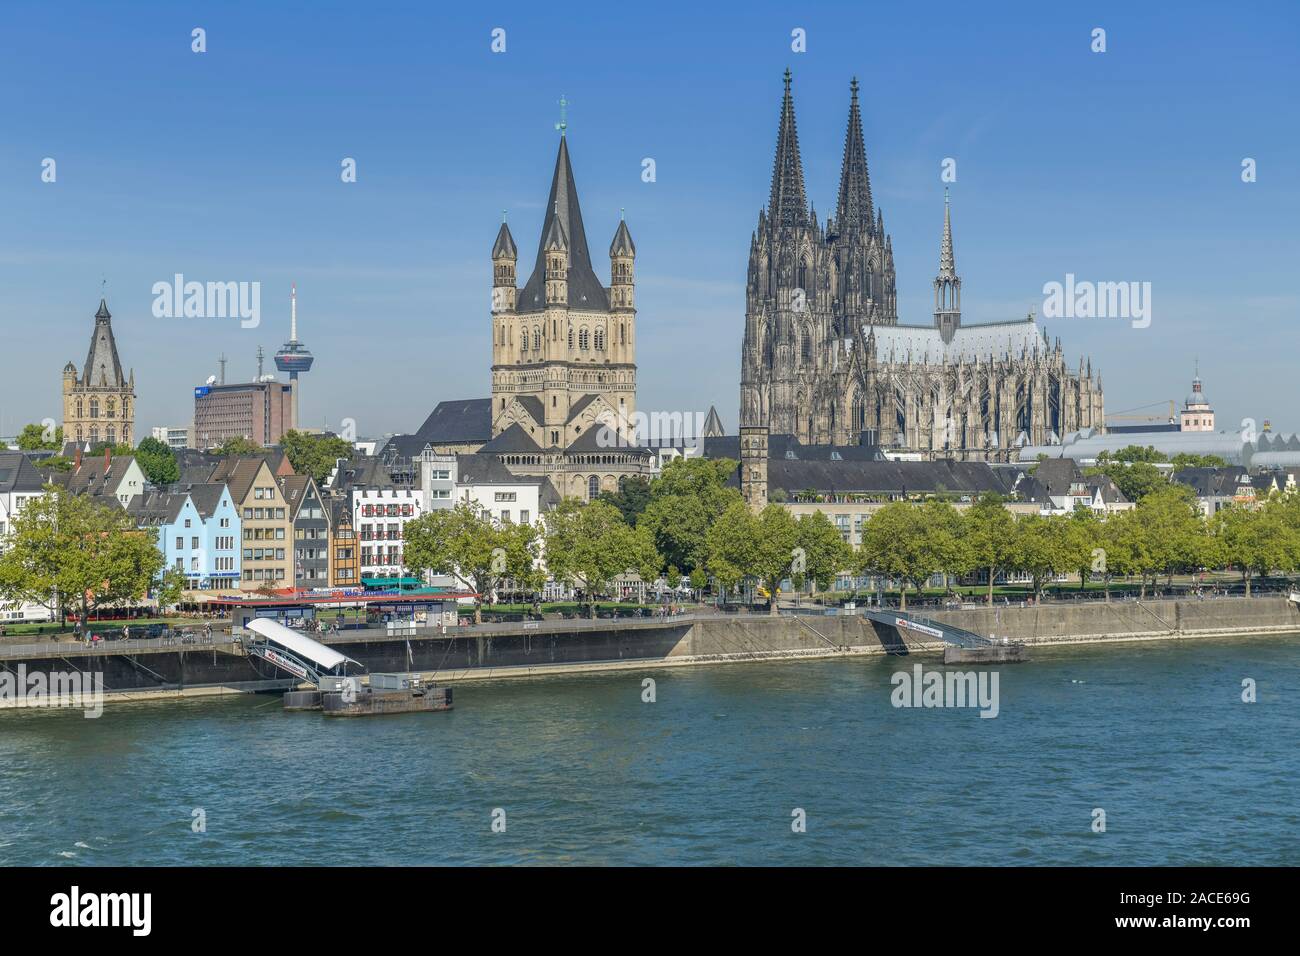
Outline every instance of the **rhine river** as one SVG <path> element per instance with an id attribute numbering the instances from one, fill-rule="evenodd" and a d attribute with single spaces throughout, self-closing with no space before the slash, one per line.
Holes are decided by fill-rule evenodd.
<path id="1" fill-rule="evenodd" d="M 999 714 L 984 720 L 975 709 L 904 709 L 891 706 L 891 674 L 917 664 L 939 668 L 935 656 L 743 664 L 458 684 L 453 712 L 344 720 L 281 712 L 277 696 L 108 703 L 100 719 L 84 719 L 79 711 L 0 712 L 0 865 L 473 864 L 853 864 L 1300 865 L 1300 636 L 1092 646 L 1034 651 L 1033 662 L 999 667 Z M 1256 681 L 1258 702 L 1242 703 L 1242 679 Z M 656 702 L 641 701 L 646 676 L 656 679 Z M 1094 808 L 1106 811 L 1106 833 L 1093 833 Z M 806 814 L 806 833 L 791 830 L 795 808 Z M 505 832 L 492 832 L 493 813 L 504 810 Z M 196 808 L 206 817 L 205 833 L 192 829 Z"/>

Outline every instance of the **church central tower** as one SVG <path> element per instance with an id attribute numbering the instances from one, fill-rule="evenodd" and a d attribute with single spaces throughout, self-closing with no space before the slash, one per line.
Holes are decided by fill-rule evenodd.
<path id="1" fill-rule="evenodd" d="M 493 248 L 492 433 L 494 438 L 516 425 L 541 449 L 565 449 L 594 426 L 602 414 L 624 421 L 635 412 L 636 375 L 635 354 L 635 246 L 625 222 L 620 220 L 609 250 L 610 285 L 603 285 L 593 269 L 563 124 L 541 235 L 532 272 L 522 289 L 516 286 L 517 249 L 508 226 L 503 221 Z"/>

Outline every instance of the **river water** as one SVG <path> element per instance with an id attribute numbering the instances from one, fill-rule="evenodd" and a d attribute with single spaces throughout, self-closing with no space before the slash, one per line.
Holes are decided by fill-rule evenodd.
<path id="1" fill-rule="evenodd" d="M 895 708 L 893 673 L 940 666 L 933 657 L 755 663 L 457 684 L 453 712 L 342 720 L 281 712 L 277 698 L 265 696 L 106 704 L 102 718 L 86 720 L 79 711 L 0 712 L 0 865 L 261 864 L 1005 864 L 1300 865 L 1300 634 L 1287 637 L 1091 646 L 1034 651 L 1033 662 L 998 667 L 998 716 L 989 720 L 971 708 Z M 1245 678 L 1255 681 L 1257 703 L 1241 701 Z M 643 702 L 645 677 L 654 679 L 654 703 Z M 1094 832 L 1097 809 L 1105 812 L 1105 832 Z"/>

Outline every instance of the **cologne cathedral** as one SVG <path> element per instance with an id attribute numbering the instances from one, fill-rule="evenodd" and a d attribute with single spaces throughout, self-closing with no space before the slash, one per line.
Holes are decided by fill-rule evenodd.
<path id="1" fill-rule="evenodd" d="M 880 208 L 873 203 L 855 79 L 853 83 L 835 216 L 821 223 L 806 197 L 789 74 L 786 70 L 769 202 L 751 239 L 741 377 L 741 433 L 790 434 L 805 444 L 846 445 L 868 442 L 892 451 L 961 459 L 1007 460 L 1020 445 L 1046 445 L 1075 430 L 1104 427 L 1102 385 L 1087 359 L 1070 368 L 1058 340 L 1052 345 L 1031 314 L 1022 320 L 963 326 L 961 318 L 961 280 L 956 269 L 950 205 L 946 196 L 932 323 L 900 324 L 897 313 L 893 251 Z"/>

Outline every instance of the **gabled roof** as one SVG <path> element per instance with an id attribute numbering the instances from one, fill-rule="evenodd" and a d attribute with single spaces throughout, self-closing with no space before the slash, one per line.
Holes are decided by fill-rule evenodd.
<path id="1" fill-rule="evenodd" d="M 146 527 L 156 527 L 175 523 L 189 498 L 187 493 L 172 493 L 157 491 L 151 491 L 145 494 L 135 496 L 127 509 L 139 526 Z"/>
<path id="2" fill-rule="evenodd" d="M 46 481 L 30 459 L 21 452 L 0 451 L 0 494 L 35 492 L 40 492 Z"/>
<path id="3" fill-rule="evenodd" d="M 227 490 L 227 486 L 220 482 L 205 482 L 184 486 L 174 486 L 179 491 L 187 491 L 201 517 L 205 520 L 210 519 L 219 507 L 223 495 Z"/>
<path id="4" fill-rule="evenodd" d="M 218 465 L 211 476 L 212 481 L 223 482 L 229 487 L 232 500 L 238 504 L 244 501 L 265 467 L 269 476 L 274 480 L 274 475 L 265 459 L 258 457 L 227 457 Z"/>
<path id="5" fill-rule="evenodd" d="M 485 442 L 492 438 L 491 419 L 491 398 L 483 399 L 457 400 L 440 402 L 430 414 L 416 434 L 426 442 L 435 444 Z"/>
<path id="6" fill-rule="evenodd" d="M 543 449 L 524 429 L 518 422 L 508 427 L 499 435 L 489 441 L 478 450 L 482 454 L 529 453 L 539 452 Z"/>
<path id="7" fill-rule="evenodd" d="M 570 408 L 566 424 L 573 421 L 579 415 L 593 402 L 596 401 L 599 396 L 595 394 L 585 394 L 578 399 Z"/>
<path id="8" fill-rule="evenodd" d="M 593 270 L 567 145 L 567 138 L 562 136 L 560 142 L 534 269 L 517 300 L 518 311 L 522 313 L 545 310 L 546 304 L 545 286 L 546 270 L 546 252 L 549 244 L 559 233 L 568 247 L 568 304 L 571 309 L 609 312 L 607 293 Z"/>
<path id="9" fill-rule="evenodd" d="M 1068 495 L 1072 485 L 1082 480 L 1082 474 L 1074 460 L 1067 458 L 1042 459 L 1033 470 L 1033 476 L 1037 483 L 1044 487 L 1048 495 L 1057 497 Z"/>
<path id="10" fill-rule="evenodd" d="M 545 411 L 543 403 L 539 397 L 532 395 L 519 395 L 515 399 L 528 413 L 533 420 L 538 425 L 544 425 L 545 421 Z"/>

